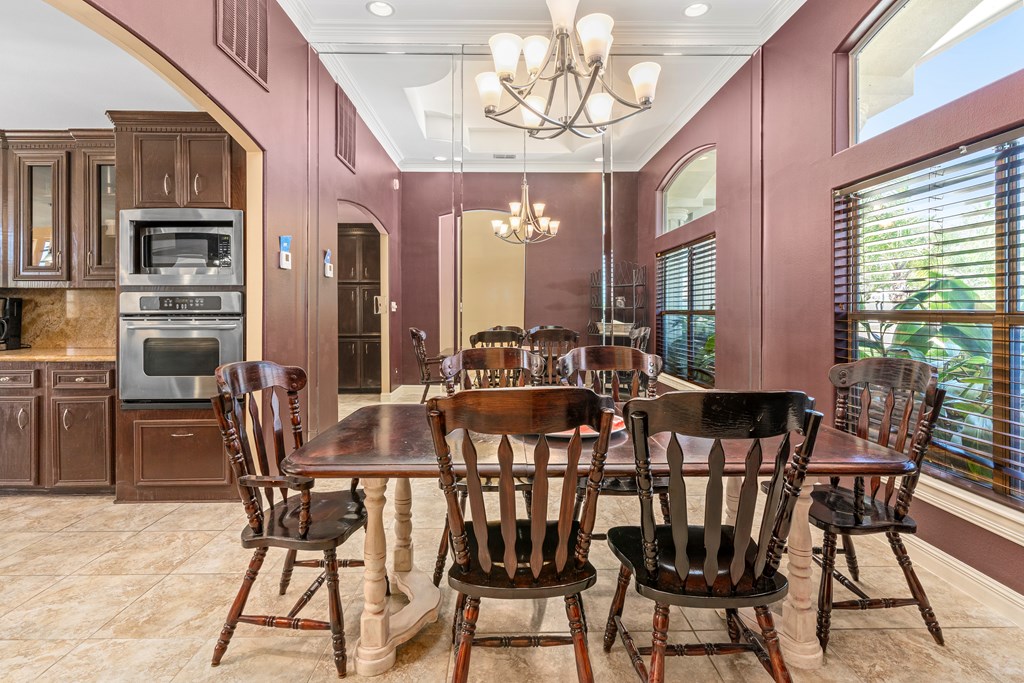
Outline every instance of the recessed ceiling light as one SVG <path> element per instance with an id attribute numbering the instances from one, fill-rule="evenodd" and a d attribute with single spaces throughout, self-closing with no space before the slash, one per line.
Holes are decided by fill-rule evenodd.
<path id="1" fill-rule="evenodd" d="M 662 54 L 664 55 L 662 56 L 681 56 L 684 54 L 681 52 L 667 52 Z"/>
<path id="2" fill-rule="evenodd" d="M 433 157 L 435 161 L 442 162 L 447 161 L 447 157 L 438 155 Z"/>
<path id="3" fill-rule="evenodd" d="M 403 55 L 407 53 L 403 51 L 402 51 L 386 51 L 385 54 L 394 55 Z"/>
<path id="4" fill-rule="evenodd" d="M 395 13 L 395 9 L 391 4 L 381 1 L 375 1 L 367 3 L 366 8 L 369 12 L 379 17 L 388 17 Z"/>
<path id="5" fill-rule="evenodd" d="M 685 7 L 684 14 L 688 17 L 700 17 L 707 13 L 710 9 L 710 5 L 706 3 L 695 3 Z M 385 4 L 383 3 L 370 3 L 373 4 Z"/>

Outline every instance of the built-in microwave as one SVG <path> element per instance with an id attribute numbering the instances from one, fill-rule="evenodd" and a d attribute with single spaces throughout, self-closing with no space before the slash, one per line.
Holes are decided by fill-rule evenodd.
<path id="1" fill-rule="evenodd" d="M 244 285 L 243 219 L 241 211 L 221 209 L 161 208 L 123 210 L 120 215 L 121 241 L 119 271 L 119 280 L 122 287 L 176 286 L 181 287 L 204 286 L 232 287 Z"/>

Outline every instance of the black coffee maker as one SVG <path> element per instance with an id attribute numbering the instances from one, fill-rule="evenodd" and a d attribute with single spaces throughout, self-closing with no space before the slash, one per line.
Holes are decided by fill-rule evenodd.
<path id="1" fill-rule="evenodd" d="M 22 321 L 23 299 L 14 297 L 0 297 L 0 350 L 13 350 L 22 348 Z"/>

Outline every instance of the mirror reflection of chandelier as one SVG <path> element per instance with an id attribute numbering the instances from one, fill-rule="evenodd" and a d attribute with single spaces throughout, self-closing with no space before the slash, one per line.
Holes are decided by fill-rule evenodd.
<path id="1" fill-rule="evenodd" d="M 556 236 L 561 222 L 544 215 L 545 203 L 541 202 L 531 203 L 529 193 L 526 171 L 526 138 L 524 134 L 523 165 L 523 173 L 520 200 L 509 203 L 510 214 L 507 220 L 495 219 L 491 223 L 495 236 L 507 242 L 518 244 L 528 244 L 544 242 Z"/>
<path id="2" fill-rule="evenodd" d="M 506 125 L 526 130 L 535 139 L 552 139 L 568 131 L 585 139 L 601 135 L 608 126 L 647 110 L 652 106 L 661 66 L 655 62 L 638 63 L 629 69 L 628 74 L 633 86 L 636 101 L 632 102 L 615 93 L 606 80 L 605 70 L 613 40 L 612 31 L 614 20 L 607 14 L 595 13 L 584 16 L 573 26 L 579 0 L 546 0 L 554 27 L 551 38 L 535 35 L 524 38 L 512 33 L 498 33 L 488 40 L 496 71 L 480 73 L 475 79 L 487 118 Z M 522 85 L 514 83 L 521 53 L 524 57 L 528 78 Z M 502 110 L 501 99 L 504 92 L 512 97 L 513 103 Z M 520 123 L 506 117 L 518 108 Z M 616 103 L 625 108 L 626 112 L 612 113 Z"/>

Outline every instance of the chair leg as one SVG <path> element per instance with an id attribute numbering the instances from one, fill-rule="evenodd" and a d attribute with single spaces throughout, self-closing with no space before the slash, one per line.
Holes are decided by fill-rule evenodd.
<path id="1" fill-rule="evenodd" d="M 445 518 L 445 522 L 438 548 L 432 581 L 435 586 L 439 586 L 445 566 L 448 552 L 450 529 L 448 517 L 446 513 Z"/>
<path id="2" fill-rule="evenodd" d="M 853 581 L 859 582 L 859 566 L 854 545 L 852 538 L 849 534 L 842 534 L 842 546 L 850 576 Z"/>
<path id="3" fill-rule="evenodd" d="M 589 656 L 586 629 L 581 600 L 579 593 L 565 597 L 565 605 L 574 647 L 578 680 L 582 683 L 592 683 L 594 679 L 593 672 Z"/>
<path id="4" fill-rule="evenodd" d="M 624 607 L 624 603 L 631 575 L 631 571 L 623 564 L 620 568 L 616 590 L 612 601 L 603 641 L 603 647 L 605 652 L 610 652 L 615 640 L 617 633 L 616 617 L 621 617 Z"/>
<path id="5" fill-rule="evenodd" d="M 661 603 L 656 603 L 653 621 L 652 646 L 649 683 L 663 683 L 665 679 L 665 662 L 667 642 L 667 633 L 669 626 L 669 605 Z"/>
<path id="6" fill-rule="evenodd" d="M 466 596 L 464 611 L 459 635 L 460 639 L 455 659 L 452 677 L 452 683 L 465 683 L 468 679 L 468 674 L 472 644 L 475 633 L 476 623 L 479 613 L 480 599 L 476 597 Z"/>
<path id="7" fill-rule="evenodd" d="M 833 572 L 835 564 L 837 535 L 830 531 L 825 531 L 822 549 L 822 574 L 819 589 L 817 624 L 817 637 L 823 652 L 827 649 L 829 639 L 832 604 L 833 600 Z"/>
<path id="8" fill-rule="evenodd" d="M 325 572 L 327 576 L 329 611 L 329 621 L 332 634 L 332 646 L 336 669 L 339 678 L 345 678 L 347 671 L 347 660 L 344 627 L 344 618 L 340 593 L 338 571 L 338 562 L 335 549 L 324 550 Z"/>
<path id="9" fill-rule="evenodd" d="M 291 580 L 297 553 L 296 549 L 289 549 L 287 552 L 280 581 L 279 590 L 279 595 L 285 595 Z"/>
<path id="10" fill-rule="evenodd" d="M 733 643 L 740 643 L 741 633 L 738 621 L 739 619 L 738 610 L 735 608 L 726 608 L 726 623 L 730 640 Z"/>
<path id="11" fill-rule="evenodd" d="M 527 520 L 532 520 L 532 490 L 528 489 L 523 489 L 522 494 L 526 509 Z"/>
<path id="12" fill-rule="evenodd" d="M 914 569 L 910 558 L 898 532 L 888 532 L 887 536 L 891 547 L 905 576 L 907 583 L 912 595 L 917 602 L 919 610 L 925 622 L 929 632 L 937 644 L 944 645 L 944 640 L 940 626 L 923 587 Z"/>
<path id="13" fill-rule="evenodd" d="M 215 646 L 214 654 L 211 662 L 211 666 L 218 666 L 226 651 L 250 593 L 253 584 L 264 561 L 268 548 L 264 547 L 256 550 L 251 560 L 238 593 L 231 607 L 220 636 Z"/>
<path id="14" fill-rule="evenodd" d="M 424 390 L 423 394 L 421 398 L 420 404 L 424 404 L 425 403 L 431 386 L 430 384 L 426 384 L 424 388 Z"/>
<path id="15" fill-rule="evenodd" d="M 577 485 L 573 515 L 573 519 L 578 520 L 584 500 L 584 491 Z"/>
<path id="16" fill-rule="evenodd" d="M 792 680 L 784 661 L 777 632 L 774 626 L 774 620 L 769 606 L 757 606 L 754 611 L 770 658 L 771 672 L 776 683 L 791 683 Z"/>
<path id="17" fill-rule="evenodd" d="M 663 492 L 659 494 L 659 498 L 661 511 L 665 524 L 670 525 L 671 523 L 671 515 L 669 503 L 669 498 L 667 493 Z"/>
<path id="18" fill-rule="evenodd" d="M 458 646 L 463 614 L 467 597 L 465 593 L 458 593 L 457 595 L 453 618 L 451 638 L 453 646 Z"/>

